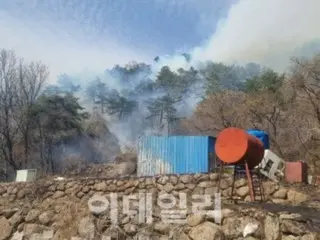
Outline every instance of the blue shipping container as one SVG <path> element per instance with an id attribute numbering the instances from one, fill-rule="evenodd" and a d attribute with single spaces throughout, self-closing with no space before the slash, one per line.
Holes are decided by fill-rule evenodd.
<path id="1" fill-rule="evenodd" d="M 176 174 L 199 173 L 208 172 L 216 167 L 214 150 L 215 138 L 208 136 L 148 136 L 140 139 L 138 146 L 138 155 L 137 176 L 152 176 L 162 174 Z"/>
<path id="2" fill-rule="evenodd" d="M 269 137 L 267 133 L 265 131 L 253 129 L 249 129 L 251 130 L 247 130 L 247 131 L 249 134 L 254 136 L 261 140 L 263 144 L 265 149 L 269 149 L 270 148 Z"/>

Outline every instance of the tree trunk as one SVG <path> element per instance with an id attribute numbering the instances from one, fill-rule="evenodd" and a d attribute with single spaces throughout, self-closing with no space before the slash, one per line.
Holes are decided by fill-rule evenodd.
<path id="1" fill-rule="evenodd" d="M 29 146 L 29 127 L 27 124 L 26 129 L 24 135 L 24 164 L 27 169 L 28 167 L 28 162 Z"/>

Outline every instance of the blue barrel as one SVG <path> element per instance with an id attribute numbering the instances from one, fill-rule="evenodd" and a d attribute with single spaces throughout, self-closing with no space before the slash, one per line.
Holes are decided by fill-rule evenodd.
<path id="1" fill-rule="evenodd" d="M 270 147 L 269 138 L 268 134 L 264 131 L 255 129 L 251 129 L 247 130 L 247 133 L 256 137 L 261 141 L 262 141 L 263 144 L 265 149 L 269 149 Z"/>

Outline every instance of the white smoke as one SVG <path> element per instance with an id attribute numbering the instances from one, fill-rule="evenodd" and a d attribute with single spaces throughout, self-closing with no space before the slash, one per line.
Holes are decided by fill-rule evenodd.
<path id="1" fill-rule="evenodd" d="M 240 63 L 255 62 L 272 68 L 279 71 L 284 71 L 290 63 L 290 58 L 294 56 L 309 56 L 320 50 L 320 29 L 318 25 L 320 21 L 320 0 L 240 0 L 229 9 L 227 18 L 220 20 L 216 32 L 208 39 L 207 43 L 192 50 L 193 64 L 208 60 L 219 61 L 227 63 Z"/>
<path id="2" fill-rule="evenodd" d="M 320 1 L 316 0 L 307 0 L 303 1 L 299 0 L 241 0 L 230 8 L 227 19 L 223 20 L 218 29 L 205 46 L 194 49 L 194 56 L 196 60 L 215 60 L 225 62 L 256 62 L 274 68 L 278 70 L 286 68 L 289 60 L 295 52 L 305 44 L 320 38 L 320 29 L 318 25 L 320 18 Z"/>

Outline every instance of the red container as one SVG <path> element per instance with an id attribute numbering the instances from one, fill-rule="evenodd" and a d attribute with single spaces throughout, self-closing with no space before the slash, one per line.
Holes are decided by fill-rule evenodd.
<path id="1" fill-rule="evenodd" d="M 286 162 L 285 167 L 285 178 L 287 182 L 292 183 L 307 183 L 308 176 L 307 171 L 307 164 L 301 161 L 296 161 L 298 162 Z"/>
<path id="2" fill-rule="evenodd" d="M 218 158 L 223 162 L 229 164 L 238 164 L 243 163 L 245 159 L 248 163 L 250 169 L 254 168 L 255 166 L 259 165 L 263 158 L 264 154 L 264 145 L 259 139 L 254 136 L 249 134 L 245 131 L 241 129 L 230 127 L 232 128 L 227 128 L 220 132 L 216 139 L 215 147 L 215 151 Z"/>

